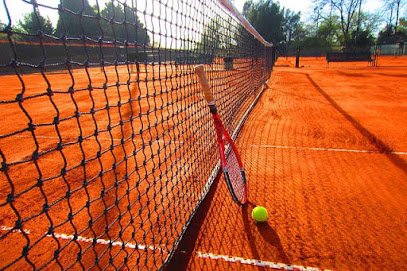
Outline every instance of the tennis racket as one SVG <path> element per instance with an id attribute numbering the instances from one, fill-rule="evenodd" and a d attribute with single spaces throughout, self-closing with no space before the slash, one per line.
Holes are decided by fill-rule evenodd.
<path id="1" fill-rule="evenodd" d="M 246 203 L 247 197 L 246 177 L 239 154 L 235 145 L 227 130 L 226 130 L 218 113 L 208 80 L 204 70 L 204 65 L 199 65 L 194 68 L 196 73 L 202 86 L 202 88 L 213 118 L 221 164 L 226 182 L 229 190 L 232 196 L 233 200 L 242 205 Z"/>

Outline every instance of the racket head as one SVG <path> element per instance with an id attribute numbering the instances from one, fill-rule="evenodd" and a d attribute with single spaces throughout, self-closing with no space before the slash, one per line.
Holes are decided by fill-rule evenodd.
<path id="1" fill-rule="evenodd" d="M 246 177 L 245 172 L 243 168 L 240 156 L 234 142 L 225 128 L 222 123 L 219 116 L 216 114 L 212 117 L 214 117 L 220 156 L 221 164 L 226 182 L 229 190 L 232 196 L 233 200 L 242 205 L 244 205 L 247 201 L 247 192 Z"/>

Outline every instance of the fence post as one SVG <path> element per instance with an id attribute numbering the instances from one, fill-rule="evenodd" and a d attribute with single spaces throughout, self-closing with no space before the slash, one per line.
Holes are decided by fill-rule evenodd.
<path id="1" fill-rule="evenodd" d="M 300 56 L 300 46 L 298 46 L 296 56 L 296 62 L 295 67 L 298 68 L 299 68 Z"/>

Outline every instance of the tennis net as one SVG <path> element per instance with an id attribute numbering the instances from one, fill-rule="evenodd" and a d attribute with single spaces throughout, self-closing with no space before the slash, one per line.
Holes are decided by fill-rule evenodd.
<path id="1" fill-rule="evenodd" d="M 162 269 L 171 258 L 190 221 L 209 189 L 219 168 L 216 140 L 211 118 L 193 69 L 196 64 L 205 64 L 220 113 L 228 130 L 235 137 L 269 77 L 273 64 L 273 50 L 227 0 L 146 0 L 142 1 L 96 0 L 27 1 L 5 0 L 0 5 L 0 163 L 0 270 L 107 269 Z"/>

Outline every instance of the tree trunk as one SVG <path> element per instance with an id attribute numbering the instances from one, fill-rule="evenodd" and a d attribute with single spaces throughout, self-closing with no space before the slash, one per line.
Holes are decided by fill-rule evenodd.
<path id="1" fill-rule="evenodd" d="M 333 26 L 332 25 L 332 15 L 333 9 L 331 5 L 330 9 L 329 18 L 329 26 L 328 33 L 326 41 L 326 51 L 330 50 L 332 46 L 331 41 L 332 40 L 331 36 L 333 31 L 332 30 Z"/>
<path id="2" fill-rule="evenodd" d="M 397 0 L 396 3 L 396 15 L 395 30 L 395 35 L 397 35 L 397 29 L 398 25 L 399 17 L 400 4 L 401 0 Z"/>
<path id="3" fill-rule="evenodd" d="M 363 0 L 359 0 L 359 8 L 358 13 L 357 28 L 357 35 L 359 35 L 360 28 L 361 18 L 360 19 L 361 13 L 361 8 Z"/>
<path id="4" fill-rule="evenodd" d="M 361 9 L 362 1 L 364 0 L 359 0 L 359 8 L 358 13 L 357 28 L 355 39 L 355 44 L 357 44 L 359 39 L 360 27 L 361 17 L 360 19 L 361 13 Z"/>
<path id="5" fill-rule="evenodd" d="M 389 25 L 391 26 L 392 25 L 393 15 L 393 8 L 391 8 L 390 12 Z"/>

